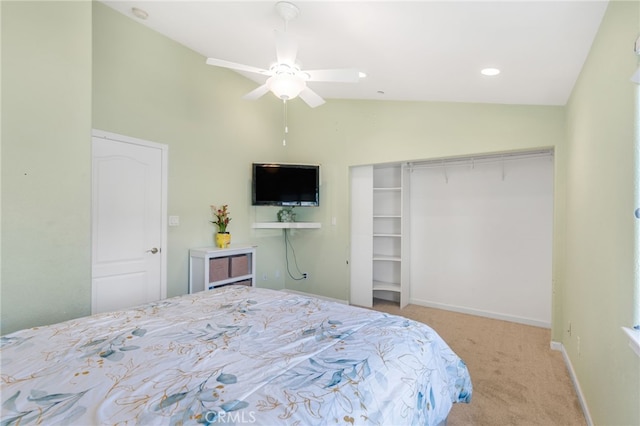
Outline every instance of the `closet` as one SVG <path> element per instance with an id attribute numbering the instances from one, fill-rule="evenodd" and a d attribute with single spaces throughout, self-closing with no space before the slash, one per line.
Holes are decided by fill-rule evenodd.
<path id="1" fill-rule="evenodd" d="M 534 152 L 449 159 L 355 166 L 351 168 L 351 264 L 350 301 L 355 305 L 372 306 L 374 298 L 394 300 L 402 307 L 409 303 L 507 320 L 549 328 L 551 321 L 553 198 L 553 156 L 551 151 Z"/>

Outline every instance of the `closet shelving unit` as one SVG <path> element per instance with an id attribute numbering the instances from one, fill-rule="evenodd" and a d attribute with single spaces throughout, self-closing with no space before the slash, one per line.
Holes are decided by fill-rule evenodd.
<path id="1" fill-rule="evenodd" d="M 382 165 L 353 167 L 351 171 L 351 267 L 350 300 L 353 304 L 372 307 L 374 297 L 398 302 L 402 308 L 407 305 L 409 300 L 409 236 L 408 205 L 409 171 L 405 165 L 396 163 Z"/>
<path id="2" fill-rule="evenodd" d="M 384 166 L 373 166 L 373 210 L 372 215 L 373 219 L 372 232 L 373 246 L 372 267 L 373 271 L 372 280 L 373 297 L 379 296 L 385 299 L 383 291 L 394 293 L 393 298 L 401 299 L 402 293 L 403 265 L 403 184 L 402 167 L 398 165 Z"/>

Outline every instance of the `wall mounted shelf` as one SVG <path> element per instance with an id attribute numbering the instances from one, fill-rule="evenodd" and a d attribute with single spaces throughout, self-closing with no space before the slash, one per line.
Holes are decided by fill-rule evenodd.
<path id="1" fill-rule="evenodd" d="M 321 223 L 315 222 L 258 222 L 253 224 L 253 228 L 262 229 L 316 229 L 321 228 Z"/>

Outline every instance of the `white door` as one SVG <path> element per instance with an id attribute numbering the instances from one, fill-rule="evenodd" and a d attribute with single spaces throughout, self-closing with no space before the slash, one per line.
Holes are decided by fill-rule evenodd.
<path id="1" fill-rule="evenodd" d="M 106 312 L 160 299 L 166 297 L 166 180 L 167 146 L 109 133 L 94 131 L 92 143 L 92 313 Z"/>

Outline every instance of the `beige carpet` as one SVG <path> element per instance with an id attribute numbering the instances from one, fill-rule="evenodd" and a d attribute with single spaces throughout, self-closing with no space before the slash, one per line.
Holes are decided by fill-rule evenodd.
<path id="1" fill-rule="evenodd" d="M 447 426 L 485 425 L 490 426 L 515 425 L 587 425 L 560 351 L 550 350 L 550 330 L 537 327 L 412 305 L 400 310 L 397 304 L 376 299 L 373 309 L 403 316 L 425 323 L 434 329 L 467 364 L 473 384 L 473 396 L 470 404 L 454 404 L 448 420 Z"/>

